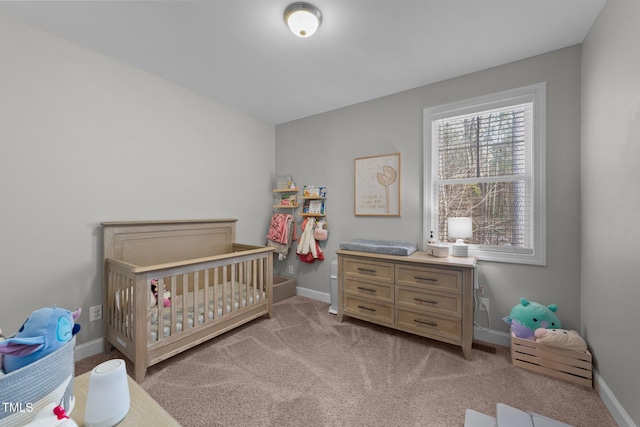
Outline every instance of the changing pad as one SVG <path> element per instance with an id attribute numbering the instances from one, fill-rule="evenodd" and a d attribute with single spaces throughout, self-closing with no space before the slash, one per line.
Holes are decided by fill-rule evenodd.
<path id="1" fill-rule="evenodd" d="M 362 239 L 355 239 L 350 242 L 340 242 L 340 249 L 345 250 L 357 251 L 382 254 L 388 255 L 407 256 L 412 254 L 417 250 L 417 246 L 415 243 L 405 242 L 398 242 L 378 240 Z"/>

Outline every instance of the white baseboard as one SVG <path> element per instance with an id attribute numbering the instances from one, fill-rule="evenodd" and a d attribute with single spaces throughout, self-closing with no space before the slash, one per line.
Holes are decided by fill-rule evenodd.
<path id="1" fill-rule="evenodd" d="M 594 387 L 596 391 L 597 391 L 606 407 L 612 415 L 619 427 L 638 427 L 620 404 L 597 371 L 593 369 Z"/>
<path id="2" fill-rule="evenodd" d="M 301 287 L 296 287 L 296 295 L 297 295 L 317 300 L 327 303 L 331 304 L 331 298 L 329 293 L 317 291 Z"/>
<path id="3" fill-rule="evenodd" d="M 477 340 L 498 345 L 506 347 L 510 347 L 510 335 L 507 333 L 493 330 L 476 326 L 474 326 L 473 336 L 474 340 Z"/>
<path id="4" fill-rule="evenodd" d="M 98 354 L 102 352 L 104 347 L 104 340 L 101 338 L 82 344 L 76 345 L 74 357 L 75 361 L 78 361 L 91 356 Z"/>

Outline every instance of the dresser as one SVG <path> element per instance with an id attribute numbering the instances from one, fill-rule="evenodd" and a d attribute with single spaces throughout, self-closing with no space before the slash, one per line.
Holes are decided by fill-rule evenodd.
<path id="1" fill-rule="evenodd" d="M 407 256 L 395 256 L 344 250 L 338 250 L 338 321 L 342 323 L 344 315 L 429 338 L 460 346 L 465 359 L 470 360 L 473 337 L 473 280 L 476 263 L 475 257 L 454 257 L 438 258 L 419 251 Z"/>

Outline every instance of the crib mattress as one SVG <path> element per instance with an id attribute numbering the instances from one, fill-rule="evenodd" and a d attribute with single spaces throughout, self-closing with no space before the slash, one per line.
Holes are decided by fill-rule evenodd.
<path id="1" fill-rule="evenodd" d="M 361 239 L 355 239 L 350 242 L 340 242 L 340 249 L 389 255 L 406 256 L 410 255 L 417 250 L 417 246 L 415 243 L 407 242 L 399 242 L 379 240 Z"/>
<path id="2" fill-rule="evenodd" d="M 217 317 L 221 317 L 224 312 L 228 313 L 232 311 L 232 300 L 230 292 L 225 292 L 226 298 L 220 295 L 215 308 L 213 298 L 213 287 L 209 287 L 209 294 L 210 300 L 206 312 L 204 306 L 204 290 L 200 288 L 198 298 L 199 304 L 197 316 L 198 316 L 198 324 L 203 323 L 206 315 L 209 320 L 214 319 L 214 310 L 217 310 Z M 234 285 L 233 311 L 251 304 L 258 303 L 266 298 L 266 293 L 262 291 L 257 292 L 255 299 L 251 287 L 249 290 L 249 296 L 247 301 L 247 292 L 246 285 L 240 284 L 241 289 L 239 292 Z M 171 335 L 171 307 L 165 307 L 163 310 L 163 336 L 167 337 Z M 178 333 L 184 329 L 183 320 L 183 315 L 182 298 L 177 298 L 176 317 L 176 329 Z M 152 312 L 151 335 L 151 341 L 157 341 L 158 337 L 158 312 L 157 307 L 154 307 Z M 187 317 L 188 327 L 193 327 L 196 314 L 192 304 L 187 309 Z M 189 292 L 186 300 L 193 304 L 193 292 Z"/>

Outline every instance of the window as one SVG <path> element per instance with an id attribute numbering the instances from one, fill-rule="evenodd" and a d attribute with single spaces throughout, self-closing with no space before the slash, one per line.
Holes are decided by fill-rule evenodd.
<path id="1" fill-rule="evenodd" d="M 534 85 L 424 110 L 424 219 L 423 238 L 425 243 L 432 230 L 441 243 L 450 241 L 447 232 L 447 217 L 472 217 L 474 236 L 466 240 L 469 245 L 469 254 L 481 260 L 546 265 L 545 242 L 545 117 L 546 85 L 541 83 Z"/>

